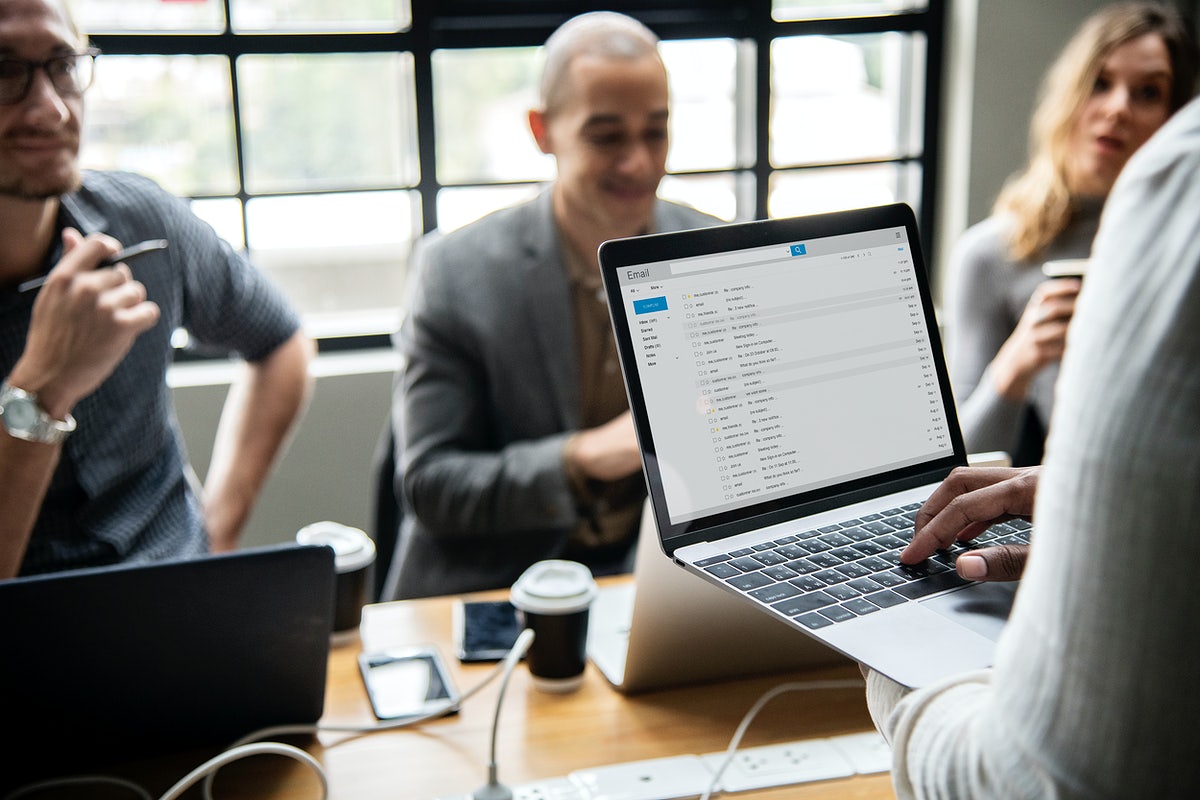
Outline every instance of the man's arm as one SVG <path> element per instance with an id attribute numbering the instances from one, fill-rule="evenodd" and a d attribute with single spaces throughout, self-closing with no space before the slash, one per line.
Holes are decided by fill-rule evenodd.
<path id="1" fill-rule="evenodd" d="M 521 251 L 523 238 L 512 233 L 536 227 L 538 208 L 524 206 L 416 249 L 411 263 L 407 313 L 394 341 L 402 362 L 396 376 L 392 417 L 397 438 L 396 488 L 406 495 L 412 517 L 436 536 L 493 536 L 518 532 L 555 531 L 574 525 L 579 516 L 563 460 L 565 444 L 572 431 L 566 430 L 549 381 L 572 370 L 573 356 L 558 352 L 548 364 L 531 330 L 523 282 L 502 279 L 514 274 L 512 254 Z M 538 273 L 565 281 L 559 267 L 546 267 L 544 254 L 537 255 Z M 486 260 L 475 260 L 479 252 L 487 252 Z M 569 332 L 569 319 L 560 329 Z"/>
<path id="2" fill-rule="evenodd" d="M 234 549 L 255 502 L 294 425 L 303 414 L 311 388 L 308 366 L 314 353 L 313 342 L 299 331 L 260 361 L 247 364 L 243 376 L 231 386 L 220 421 L 204 489 L 204 514 L 212 551 L 220 552 Z"/>
<path id="3" fill-rule="evenodd" d="M 562 457 L 569 432 L 527 438 L 511 435 L 506 443 L 494 443 L 489 401 L 478 364 L 457 347 L 453 337 L 435 331 L 440 321 L 426 314 L 419 303 L 409 310 L 398 339 L 405 366 L 397 373 L 393 415 L 397 436 L 397 476 L 412 502 L 412 511 L 431 532 L 450 535 L 478 535 L 561 528 L 573 523 L 577 515 Z M 542 417 L 552 412 L 534 407 L 528 413 Z M 538 426 L 549 433 L 549 425 Z"/>
<path id="4" fill-rule="evenodd" d="M 119 244 L 107 236 L 82 237 L 70 228 L 64 232 L 64 257 L 49 275 L 35 302 L 25 349 L 7 378 L 11 385 L 37 394 L 40 406 L 55 419 L 64 419 L 81 399 L 92 393 L 123 359 L 138 336 L 157 322 L 160 312 L 156 304 L 146 300 L 145 288 L 132 278 L 127 266 L 95 269 L 101 259 L 117 251 Z M 31 534 L 63 446 L 16 440 L 0 428 L 0 559 L 0 580 L 18 574 Z"/>
<path id="5" fill-rule="evenodd" d="M 61 451 L 61 445 L 48 445 L 22 441 L 0 432 L 0 507 L 5 511 L 0 517 L 0 579 L 15 577 L 19 571 L 32 530 Z"/>
<path id="6" fill-rule="evenodd" d="M 628 476 L 642 469 L 641 458 L 631 413 L 626 411 L 607 423 L 593 428 L 582 430 L 572 435 L 565 444 L 563 458 L 567 470 L 584 478 L 605 481 L 615 481 Z"/>

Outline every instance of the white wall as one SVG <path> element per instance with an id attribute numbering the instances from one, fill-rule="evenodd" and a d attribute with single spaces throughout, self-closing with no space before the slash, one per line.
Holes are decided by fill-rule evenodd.
<path id="1" fill-rule="evenodd" d="M 360 354 L 320 356 L 314 368 L 315 384 L 310 406 L 289 447 L 265 489 L 248 524 L 243 542 L 249 546 L 287 541 L 306 523 L 327 519 L 369 530 L 372 517 L 372 457 L 389 408 L 395 359 L 391 351 L 374 351 Z M 210 365 L 185 364 L 174 367 L 170 377 L 180 423 L 192 462 L 199 476 L 203 479 L 211 456 L 212 442 L 233 369 L 224 364 Z"/>
<path id="2" fill-rule="evenodd" d="M 948 34 L 943 115 L 943 154 L 940 175 L 940 202 L 936 235 L 940 277 L 945 277 L 945 262 L 954 241 L 966 227 L 986 217 L 1005 180 L 1024 165 L 1027 156 L 1028 126 L 1042 76 L 1081 21 L 1095 10 L 1107 4 L 1104 0 L 949 0 L 947 23 Z"/>

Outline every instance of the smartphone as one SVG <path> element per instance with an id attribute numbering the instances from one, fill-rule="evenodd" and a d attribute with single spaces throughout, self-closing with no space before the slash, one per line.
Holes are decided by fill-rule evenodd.
<path id="1" fill-rule="evenodd" d="M 453 635 L 458 658 L 463 662 L 499 661 L 510 651 L 521 631 L 521 627 L 515 607 L 509 601 L 459 601 L 453 608 Z"/>
<path id="2" fill-rule="evenodd" d="M 441 711 L 456 712 L 460 696 L 436 647 L 432 645 L 419 645 L 360 654 L 358 659 L 361 673 L 374 714 L 379 720 L 402 720 Z"/>

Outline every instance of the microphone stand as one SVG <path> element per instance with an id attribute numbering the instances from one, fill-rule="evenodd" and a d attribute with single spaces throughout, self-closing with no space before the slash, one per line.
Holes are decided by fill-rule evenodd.
<path id="1" fill-rule="evenodd" d="M 475 791 L 471 796 L 471 800 L 513 800 L 514 795 L 510 788 L 498 781 L 498 766 L 496 758 L 496 747 L 499 718 L 507 685 L 516 662 L 522 658 L 533 641 L 534 635 L 532 630 L 524 629 L 505 658 L 504 671 L 499 691 L 493 719 L 490 745 L 487 783 Z"/>

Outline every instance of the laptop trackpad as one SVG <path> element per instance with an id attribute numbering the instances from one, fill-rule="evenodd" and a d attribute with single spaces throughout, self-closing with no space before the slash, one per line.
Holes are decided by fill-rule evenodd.
<path id="1" fill-rule="evenodd" d="M 951 619 L 969 629 L 993 641 L 998 641 L 1011 609 L 1018 582 L 987 582 L 973 584 L 961 590 L 945 594 L 920 603 L 925 607 Z"/>

